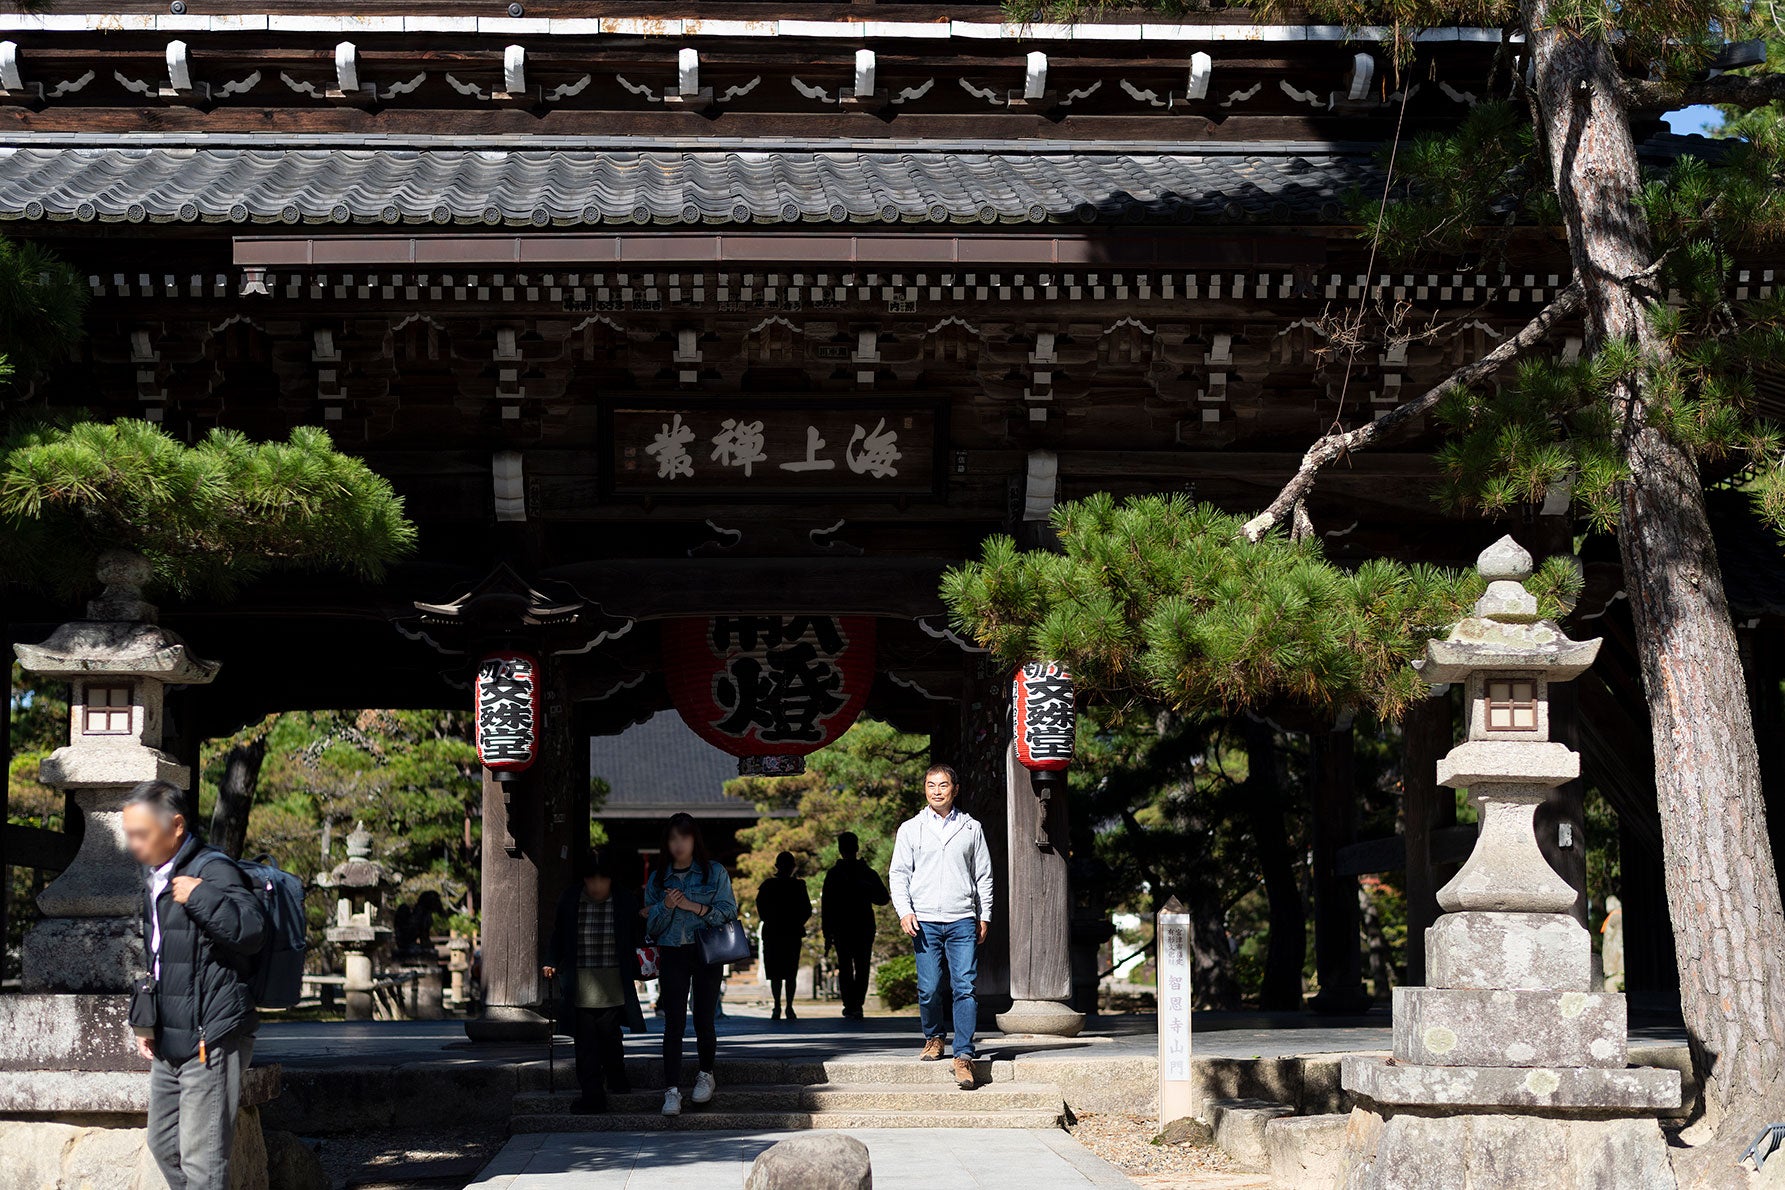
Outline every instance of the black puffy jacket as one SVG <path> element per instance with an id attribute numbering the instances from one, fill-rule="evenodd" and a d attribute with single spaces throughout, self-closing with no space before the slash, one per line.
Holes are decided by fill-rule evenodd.
<path id="1" fill-rule="evenodd" d="M 197 1055 L 201 1028 L 208 1044 L 254 1031 L 257 1023 L 247 978 L 266 933 L 265 913 L 245 874 L 228 855 L 189 836 L 176 855 L 169 884 L 152 905 L 145 890 L 144 945 L 152 945 L 153 934 L 148 914 L 159 915 L 161 933 L 156 1054 L 171 1063 L 182 1063 Z M 192 876 L 200 879 L 183 906 L 173 899 L 171 877 Z"/>

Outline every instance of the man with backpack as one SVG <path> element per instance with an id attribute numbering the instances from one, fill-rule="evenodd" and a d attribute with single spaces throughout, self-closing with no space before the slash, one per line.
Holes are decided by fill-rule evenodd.
<path id="1" fill-rule="evenodd" d="M 141 1055 L 151 1063 L 147 1143 L 171 1190 L 228 1190 L 230 1158 L 244 1072 L 250 1063 L 257 1020 L 251 986 L 270 930 L 261 897 L 243 869 L 226 853 L 202 843 L 188 827 L 182 790 L 165 781 L 148 781 L 134 788 L 122 807 L 122 825 L 131 854 L 149 870 L 144 909 L 144 935 L 150 970 L 132 992 L 131 1017 Z"/>

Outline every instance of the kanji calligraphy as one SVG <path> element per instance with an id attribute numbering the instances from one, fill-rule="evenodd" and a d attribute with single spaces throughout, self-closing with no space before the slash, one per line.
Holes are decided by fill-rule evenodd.
<path id="1" fill-rule="evenodd" d="M 743 615 L 665 622 L 664 650 L 673 699 L 684 720 L 705 739 L 741 758 L 799 757 L 835 739 L 858 716 L 873 678 L 874 621 L 865 617 Z"/>
<path id="2" fill-rule="evenodd" d="M 1018 670 L 1013 685 L 1013 724 L 1019 762 L 1033 771 L 1062 771 L 1071 764 L 1075 744 L 1075 697 L 1072 678 L 1063 664 L 1053 661 L 1027 663 Z"/>
<path id="3" fill-rule="evenodd" d="M 1191 995 L 1188 914 L 1167 909 L 1157 916 L 1156 937 L 1157 1002 L 1160 1037 L 1160 1077 L 1163 1083 L 1189 1083 L 1191 1078 Z"/>
<path id="4" fill-rule="evenodd" d="M 528 769 L 536 760 L 538 737 L 538 662 L 525 654 L 504 652 L 487 655 L 479 665 L 476 684 L 475 731 L 479 761 L 492 770 L 514 772 Z"/>
<path id="5" fill-rule="evenodd" d="M 717 490 L 746 490 L 760 495 L 822 490 L 903 495 L 932 492 L 940 474 L 936 462 L 939 420 L 936 407 L 928 403 L 868 410 L 823 408 L 782 401 L 762 406 L 744 402 L 676 408 L 618 408 L 607 413 L 611 451 L 610 487 L 617 491 L 679 497 Z"/>

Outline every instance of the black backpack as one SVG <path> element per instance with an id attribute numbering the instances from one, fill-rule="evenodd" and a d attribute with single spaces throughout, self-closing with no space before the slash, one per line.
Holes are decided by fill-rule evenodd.
<path id="1" fill-rule="evenodd" d="M 303 884 L 296 876 L 279 868 L 270 856 L 262 854 L 253 861 L 236 861 L 257 894 L 266 918 L 266 937 L 248 975 L 248 987 L 257 1007 L 277 1009 L 294 1007 L 301 998 L 307 940 Z"/>

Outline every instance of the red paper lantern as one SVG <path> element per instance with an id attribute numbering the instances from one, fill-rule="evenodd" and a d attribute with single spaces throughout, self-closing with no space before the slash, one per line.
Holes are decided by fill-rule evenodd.
<path id="1" fill-rule="evenodd" d="M 837 739 L 856 719 L 865 704 L 875 675 L 875 621 L 872 617 L 776 616 L 771 615 L 673 619 L 662 624 L 664 662 L 672 699 L 684 722 L 705 740 L 739 758 L 739 774 L 780 776 L 804 772 L 803 756 Z"/>
<path id="2" fill-rule="evenodd" d="M 1072 679 L 1064 664 L 1056 661 L 1027 662 L 1017 670 L 1013 680 L 1013 731 L 1018 762 L 1031 771 L 1036 786 L 1056 786 L 1065 784 L 1065 773 L 1073 759 L 1075 743 L 1075 697 Z"/>
<path id="3" fill-rule="evenodd" d="M 498 780 L 531 767 L 537 758 L 539 727 L 538 661 L 527 654 L 506 651 L 487 654 L 479 664 L 475 690 L 475 735 L 480 763 L 496 773 Z"/>

